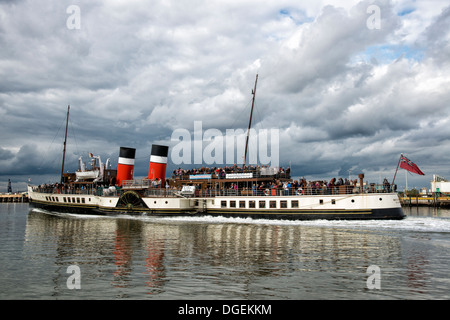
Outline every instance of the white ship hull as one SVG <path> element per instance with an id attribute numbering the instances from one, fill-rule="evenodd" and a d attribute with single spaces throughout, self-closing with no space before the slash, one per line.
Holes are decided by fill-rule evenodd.
<path id="1" fill-rule="evenodd" d="M 265 196 L 223 196 L 197 197 L 187 198 L 161 192 L 159 196 L 151 195 L 142 197 L 137 192 L 129 190 L 117 195 L 65 194 L 38 192 L 30 186 L 28 190 L 30 204 L 35 207 L 41 208 L 52 211 L 88 214 L 116 214 L 168 216 L 187 215 L 202 215 L 275 219 L 367 219 L 400 219 L 404 218 L 399 199 L 396 193 L 371 193 L 336 195 Z"/>

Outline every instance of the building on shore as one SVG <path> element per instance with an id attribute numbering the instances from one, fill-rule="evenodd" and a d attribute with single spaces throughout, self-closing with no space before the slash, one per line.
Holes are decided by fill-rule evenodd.
<path id="1" fill-rule="evenodd" d="M 444 178 L 440 176 L 435 174 L 434 176 L 433 174 L 433 179 L 431 182 L 431 190 L 432 194 L 443 194 L 445 195 L 450 194 L 450 181 L 448 181 Z"/>

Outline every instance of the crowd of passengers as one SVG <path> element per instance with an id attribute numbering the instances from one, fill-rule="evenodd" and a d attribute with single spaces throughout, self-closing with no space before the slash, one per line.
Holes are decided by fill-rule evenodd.
<path id="1" fill-rule="evenodd" d="M 203 167 L 199 168 L 187 169 L 178 168 L 173 171 L 173 178 L 181 177 L 185 176 L 203 174 L 212 174 L 221 179 L 225 178 L 226 174 L 233 173 L 254 173 L 259 177 L 263 171 L 269 170 L 269 166 L 256 166 L 250 165 L 241 167 L 236 164 L 234 166 L 216 167 Z M 290 168 L 281 167 L 282 168 L 277 168 L 273 171 L 278 175 L 282 175 L 290 176 Z"/>
<path id="2" fill-rule="evenodd" d="M 237 183 L 227 183 L 225 187 L 219 190 L 219 185 L 217 182 L 214 189 L 209 187 L 204 191 L 206 196 L 221 193 L 241 195 L 243 190 L 248 195 L 251 189 L 251 194 L 256 195 L 309 195 L 351 193 L 360 193 L 360 188 L 357 179 L 353 180 L 338 178 L 334 178 L 329 181 L 323 180 L 311 181 L 301 178 L 300 180 L 288 181 L 275 180 L 271 182 L 260 182 L 249 184 L 245 182 Z M 85 194 L 83 193 L 91 194 L 95 192 L 99 189 L 115 188 L 116 187 L 100 184 L 96 184 L 89 187 L 85 186 L 67 185 L 55 183 L 40 185 L 38 188 L 40 192 L 69 194 L 78 193 Z M 376 190 L 374 184 L 371 184 L 366 191 L 371 193 L 380 191 L 387 192 L 391 192 L 391 186 L 386 177 L 383 182 L 382 190 Z M 154 189 L 159 189 L 163 188 L 160 179 L 152 179 L 149 186 Z M 180 191 L 175 186 L 171 187 L 166 179 L 164 188 L 167 190 Z M 340 186 L 347 186 L 343 192 Z M 396 192 L 396 184 L 392 189 Z"/>
<path id="3" fill-rule="evenodd" d="M 111 187 L 105 184 L 97 183 L 94 185 L 78 185 L 66 184 L 55 183 L 51 184 L 42 184 L 36 187 L 35 186 L 35 191 L 46 193 L 65 194 L 95 194 L 98 189 L 105 189 Z"/>
<path id="4" fill-rule="evenodd" d="M 207 189 L 206 192 L 208 194 L 215 191 L 224 192 L 228 194 L 237 194 L 243 191 L 250 191 L 254 195 L 311 195 L 328 194 L 351 193 L 360 193 L 360 188 L 357 179 L 351 180 L 339 178 L 339 179 L 334 178 L 329 181 L 307 181 L 303 178 L 298 181 L 284 181 L 276 180 L 272 182 L 262 182 L 254 183 L 250 186 L 246 186 L 245 182 L 241 183 L 242 187 L 237 183 L 232 183 L 222 190 L 218 190 L 218 184 L 215 190 Z M 369 186 L 366 191 L 371 193 L 380 191 L 387 192 L 391 192 L 391 187 L 387 179 L 384 179 L 382 190 L 376 189 L 374 184 Z M 340 186 L 348 186 L 345 188 L 340 190 Z"/>

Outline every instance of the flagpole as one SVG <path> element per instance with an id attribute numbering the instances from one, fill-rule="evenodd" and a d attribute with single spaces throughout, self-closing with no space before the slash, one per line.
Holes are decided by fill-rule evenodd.
<path id="1" fill-rule="evenodd" d="M 399 158 L 398 164 L 395 172 L 393 180 L 391 186 L 393 186 L 395 181 L 396 175 L 400 164 L 401 158 L 403 154 L 401 154 L 401 156 Z"/>
<path id="2" fill-rule="evenodd" d="M 408 179 L 407 178 L 408 172 L 409 171 L 405 170 L 405 174 L 406 186 L 405 195 L 408 190 Z"/>

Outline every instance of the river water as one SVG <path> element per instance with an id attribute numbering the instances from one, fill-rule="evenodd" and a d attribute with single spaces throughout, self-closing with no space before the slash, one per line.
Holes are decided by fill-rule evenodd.
<path id="1" fill-rule="evenodd" d="M 400 221 L 279 221 L 205 217 L 173 218 L 86 216 L 47 212 L 29 208 L 28 204 L 1 203 L 0 208 L 0 299 L 193 299 L 286 300 L 309 299 L 450 299 L 450 210 L 423 207 L 404 208 L 407 219 Z"/>

